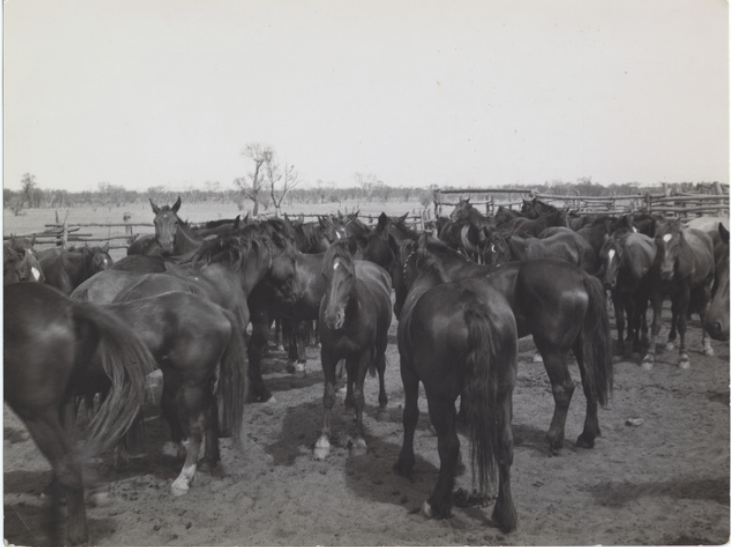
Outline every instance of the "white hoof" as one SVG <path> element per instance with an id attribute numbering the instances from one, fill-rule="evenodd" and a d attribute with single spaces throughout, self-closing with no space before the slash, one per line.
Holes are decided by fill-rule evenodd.
<path id="1" fill-rule="evenodd" d="M 681 358 L 679 362 L 679 368 L 685 370 L 689 369 L 691 365 L 690 366 L 690 361 L 688 357 L 686 356 Z"/>
<path id="2" fill-rule="evenodd" d="M 643 360 L 641 366 L 644 370 L 648 371 L 652 370 L 654 363 L 652 360 Z"/>
<path id="3" fill-rule="evenodd" d="M 715 356 L 715 354 L 714 350 L 710 347 L 703 349 L 703 354 L 706 356 L 711 357 Z"/>
<path id="4" fill-rule="evenodd" d="M 171 486 L 171 492 L 173 496 L 178 497 L 187 494 L 190 488 L 188 481 L 183 478 L 179 477 L 179 478 L 175 480 Z"/>
<path id="5" fill-rule="evenodd" d="M 671 351 L 675 349 L 675 345 L 674 343 L 669 341 L 669 342 L 666 343 L 665 348 L 666 351 Z"/>
<path id="6" fill-rule="evenodd" d="M 433 515 L 431 507 L 427 499 L 422 505 L 421 509 L 421 513 L 427 518 L 431 519 Z"/>
<path id="7" fill-rule="evenodd" d="M 106 507 L 110 505 L 111 501 L 108 492 L 95 492 L 89 495 L 89 501 L 90 505 L 98 507 Z"/>
<path id="8" fill-rule="evenodd" d="M 295 365 L 295 373 L 304 373 L 305 371 L 305 364 L 300 362 L 297 362 Z"/>
<path id="9" fill-rule="evenodd" d="M 330 450 L 330 443 L 326 437 L 322 436 L 317 441 L 313 450 L 313 455 L 315 459 L 321 461 L 325 459 L 329 456 Z"/>
<path id="10" fill-rule="evenodd" d="M 357 456 L 361 456 L 367 454 L 367 446 L 365 440 L 361 438 L 357 438 L 356 440 L 352 442 L 352 445 L 350 449 L 351 455 Z"/>
<path id="11" fill-rule="evenodd" d="M 533 357 L 533 362 L 536 363 L 541 363 L 543 362 L 543 358 L 540 353 L 536 353 Z"/>

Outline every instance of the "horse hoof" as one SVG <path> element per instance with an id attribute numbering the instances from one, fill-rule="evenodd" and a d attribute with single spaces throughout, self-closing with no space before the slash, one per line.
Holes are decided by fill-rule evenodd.
<path id="1" fill-rule="evenodd" d="M 650 360 L 644 359 L 641 365 L 644 370 L 648 371 L 652 370 L 654 364 L 652 360 Z"/>
<path id="2" fill-rule="evenodd" d="M 672 351 L 675 347 L 674 343 L 669 341 L 669 342 L 666 343 L 665 348 L 666 351 Z"/>
<path id="3" fill-rule="evenodd" d="M 427 501 L 423 503 L 421 508 L 421 512 L 426 518 L 431 519 L 433 515 L 432 509 L 427 499 Z"/>
<path id="4" fill-rule="evenodd" d="M 715 353 L 713 349 L 709 347 L 703 350 L 703 354 L 706 356 L 711 357 L 715 356 Z"/>
<path id="5" fill-rule="evenodd" d="M 90 505 L 97 507 L 106 507 L 110 505 L 111 501 L 108 492 L 95 492 L 89 495 L 89 501 Z"/>
<path id="6" fill-rule="evenodd" d="M 685 370 L 690 369 L 690 363 L 689 359 L 685 358 L 686 359 L 681 359 L 679 363 L 679 368 Z"/>
<path id="7" fill-rule="evenodd" d="M 350 442 L 349 445 L 351 455 L 356 456 L 364 456 L 367 452 L 367 447 L 366 443 L 363 438 L 359 438 L 354 441 Z"/>
<path id="8" fill-rule="evenodd" d="M 543 358 L 540 353 L 536 353 L 533 357 L 533 362 L 536 363 L 541 363 L 543 362 Z"/>
<path id="9" fill-rule="evenodd" d="M 592 439 L 585 438 L 583 434 L 577 438 L 577 439 L 575 446 L 579 448 L 590 449 L 594 448 L 594 440 Z"/>
<path id="10" fill-rule="evenodd" d="M 321 461 L 326 459 L 330 452 L 330 444 L 327 438 L 323 436 L 318 439 L 313 450 L 313 457 L 317 460 Z"/>
<path id="11" fill-rule="evenodd" d="M 171 486 L 171 492 L 173 496 L 178 497 L 182 496 L 188 493 L 190 487 L 185 479 L 176 479 Z"/>

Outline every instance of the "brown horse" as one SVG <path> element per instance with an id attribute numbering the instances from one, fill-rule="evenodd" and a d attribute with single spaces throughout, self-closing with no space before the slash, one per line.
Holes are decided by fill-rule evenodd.
<path id="1" fill-rule="evenodd" d="M 28 281 L 43 282 L 45 279 L 41 266 L 33 249 L 33 242 L 22 238 L 12 238 L 4 243 L 4 276 L 3 274 L 4 285 Z"/>
<path id="2" fill-rule="evenodd" d="M 101 247 L 91 247 L 85 246 L 77 249 L 73 248 L 66 249 L 56 248 L 46 249 L 38 253 L 38 259 L 44 273 L 46 283 L 60 290 L 65 294 L 70 295 L 79 285 L 99 272 L 107 270 L 113 265 L 113 261 L 109 254 L 109 243 Z"/>
<path id="3" fill-rule="evenodd" d="M 421 510 L 429 517 L 444 518 L 450 515 L 455 472 L 459 459 L 460 445 L 456 429 L 455 399 L 461 395 L 463 408 L 467 409 L 473 473 L 482 492 L 486 492 L 487 482 L 492 476 L 495 462 L 499 469 L 498 497 L 491 517 L 502 531 L 509 532 L 516 528 L 517 518 L 510 488 L 510 469 L 513 460 L 512 413 L 512 396 L 517 374 L 517 328 L 511 307 L 503 295 L 486 278 L 470 278 L 451 283 L 437 258 L 425 252 L 423 247 L 410 250 L 411 257 L 405 258 L 402 273 L 407 296 L 399 318 L 398 340 L 405 399 L 403 412 L 404 442 L 394 470 L 409 477 L 415 462 L 413 440 L 419 412 L 417 403 L 420 381 L 424 384 L 430 419 L 437 433 L 440 466 L 437 484 Z"/>
<path id="4" fill-rule="evenodd" d="M 709 235 L 699 230 L 682 228 L 679 220 L 672 220 L 657 224 L 655 240 L 657 255 L 651 271 L 651 292 L 650 296 L 653 312 L 650 345 L 649 349 L 643 360 L 643 368 L 650 370 L 654 364 L 658 336 L 662 320 L 661 316 L 662 304 L 666 297 L 670 297 L 672 304 L 672 315 L 671 328 L 666 349 L 671 349 L 678 333 L 680 334 L 679 367 L 685 370 L 691 366 L 685 343 L 686 321 L 689 311 L 699 312 L 703 324 L 708 303 L 710 299 L 715 270 L 712 241 Z M 708 333 L 703 331 L 703 351 L 705 355 L 713 355 Z"/>
<path id="5" fill-rule="evenodd" d="M 719 222 L 718 229 L 721 243 L 717 246 L 721 249 L 720 255 L 715 267 L 715 277 L 711 301 L 705 317 L 704 327 L 711 337 L 717 340 L 729 341 L 729 231 Z"/>
<path id="6" fill-rule="evenodd" d="M 384 410 L 387 403 L 385 387 L 385 353 L 388 342 L 387 333 L 392 318 L 391 281 L 387 271 L 371 262 L 355 261 L 352 256 L 355 246 L 354 241 L 350 245 L 345 242 L 335 243 L 328 250 L 323 261 L 322 274 L 326 280 L 324 295 L 319 308 L 319 323 L 321 350 L 321 360 L 325 381 L 323 401 L 324 415 L 321 435 L 315 446 L 314 454 L 317 459 L 325 459 L 330 451 L 329 436 L 332 410 L 335 400 L 336 366 L 339 360 L 344 359 L 347 375 L 346 406 L 354 405 L 356 414 L 356 437 L 352 444 L 355 452 L 363 452 L 366 448 L 363 432 L 363 413 L 365 402 L 363 391 L 365 377 L 368 370 L 372 373 L 377 369 L 379 376 L 379 407 Z"/>

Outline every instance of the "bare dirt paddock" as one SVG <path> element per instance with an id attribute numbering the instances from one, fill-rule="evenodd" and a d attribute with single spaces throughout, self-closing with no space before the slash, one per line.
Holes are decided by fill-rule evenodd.
<path id="1" fill-rule="evenodd" d="M 490 523 L 491 507 L 454 507 L 451 520 L 428 521 L 417 511 L 435 483 L 438 463 L 436 439 L 428 427 L 424 400 L 415 442 L 417 461 L 413 482 L 392 472 L 402 440 L 401 407 L 403 401 L 397 348 L 393 336 L 387 352 L 388 416 L 377 419 L 377 381 L 368 377 L 366 384 L 368 454 L 350 457 L 346 438 L 353 430 L 353 414 L 343 412 L 342 392 L 336 406 L 334 451 L 325 462 L 312 460 L 311 449 L 318 435 L 322 411 L 322 376 L 316 349 L 310 348 L 306 378 L 296 378 L 283 372 L 282 360 L 271 359 L 265 378 L 275 395 L 276 403 L 248 405 L 243 449 L 235 452 L 229 439 L 222 440 L 223 465 L 212 474 L 201 471 L 188 495 L 174 499 L 169 489 L 182 464 L 163 452 L 163 443 L 169 438 L 168 427 L 155 418 L 148 422 L 147 454 L 122 471 L 115 470 L 108 454 L 97 467 L 98 478 L 109 495 L 108 504 L 87 510 L 92 545 L 439 545 L 490 544 L 516 545 L 593 544 L 719 544 L 729 541 L 729 343 L 712 343 L 717 355 L 709 359 L 700 354 L 700 331 L 696 319 L 689 330 L 692 369 L 685 371 L 677 368 L 677 352 L 661 352 L 651 373 L 630 362 L 615 363 L 614 395 L 609 408 L 600 411 L 602 434 L 592 451 L 573 447 L 583 423 L 585 404 L 575 364 L 571 367 L 577 386 L 567 424 L 567 444 L 560 455 L 551 457 L 544 440 L 554 405 L 543 364 L 533 362 L 532 341 L 522 339 L 518 381 L 514 395 L 515 460 L 512 469 L 512 487 L 519 519 L 517 531 L 506 536 Z M 8 542 L 24 545 L 47 544 L 42 525 L 44 503 L 40 495 L 50 476 L 48 465 L 16 416 L 4 409 L 4 536 Z M 470 469 L 457 480 L 457 487 L 472 490 Z M 626 425 L 631 418 L 642 419 L 641 425 Z M 463 450 L 469 445 L 461 435 Z"/>

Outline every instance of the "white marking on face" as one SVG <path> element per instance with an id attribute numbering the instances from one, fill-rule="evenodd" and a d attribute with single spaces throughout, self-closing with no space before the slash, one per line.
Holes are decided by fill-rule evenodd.
<path id="1" fill-rule="evenodd" d="M 31 272 L 36 281 L 39 281 L 41 277 L 40 271 L 36 268 L 35 267 L 31 267 Z"/>
<path id="2" fill-rule="evenodd" d="M 336 232 L 336 237 L 338 240 L 341 239 L 341 236 L 339 232 Z"/>
<path id="3" fill-rule="evenodd" d="M 667 243 L 668 242 L 672 239 L 672 234 L 665 234 L 662 239 L 663 239 L 663 241 Z"/>
<path id="4" fill-rule="evenodd" d="M 614 249 L 610 249 L 608 252 L 608 265 L 612 265 L 611 264 L 616 254 L 616 252 Z"/>
<path id="5" fill-rule="evenodd" d="M 335 261 L 333 264 L 333 270 L 335 270 L 339 267 L 340 263 L 339 261 Z"/>
<path id="6" fill-rule="evenodd" d="M 495 254 L 496 250 L 495 244 L 492 244 L 490 249 L 493 254 L 494 252 Z"/>
<path id="7" fill-rule="evenodd" d="M 635 228 L 633 225 L 632 230 L 634 233 L 638 233 L 638 229 L 637 231 L 636 226 Z"/>

